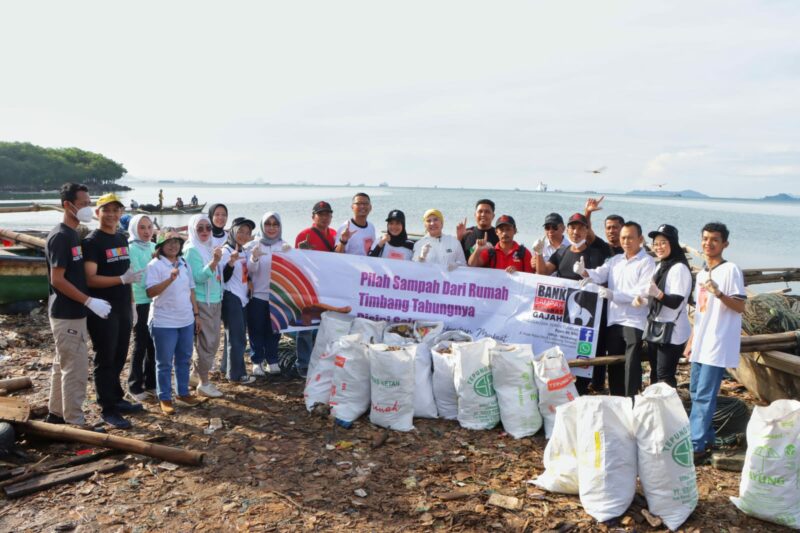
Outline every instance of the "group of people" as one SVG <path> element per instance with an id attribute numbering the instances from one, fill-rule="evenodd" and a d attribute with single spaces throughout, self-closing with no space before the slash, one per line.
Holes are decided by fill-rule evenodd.
<path id="1" fill-rule="evenodd" d="M 648 233 L 652 254 L 647 251 L 643 227 L 616 214 L 604 218 L 605 241 L 593 231 L 592 215 L 601 209 L 602 198 L 587 200 L 584 210 L 570 215 L 566 222 L 559 213 L 548 213 L 543 222 L 544 235 L 528 249 L 516 241 L 517 225 L 512 215 L 495 216 L 495 203 L 485 198 L 475 204 L 475 225 L 457 224 L 455 235 L 444 234 L 444 214 L 435 208 L 423 213 L 425 234 L 414 242 L 408 237 L 405 214 L 397 209 L 390 210 L 381 236 L 369 218 L 373 206 L 366 192 L 353 196 L 350 217 L 335 230 L 331 226 L 334 211 L 327 201 L 319 201 L 311 208 L 311 225 L 296 236 L 293 246 L 283 239 L 281 217 L 277 212 L 266 212 L 258 223 L 240 216 L 230 222 L 226 205 L 218 204 L 190 219 L 187 239 L 168 227 L 156 232 L 148 215 L 135 215 L 129 222 L 127 238 L 118 226 L 125 207 L 113 193 L 100 197 L 93 210 L 86 186 L 65 184 L 60 194 L 65 218 L 48 236 L 47 253 L 51 285 L 49 314 L 56 345 L 48 421 L 84 425 L 82 408 L 88 375 L 86 337 L 91 337 L 94 350 L 94 382 L 104 421 L 118 428 L 131 427 L 124 414 L 143 410 L 141 402 L 156 397 L 164 414 L 173 414 L 177 404 L 192 406 L 206 398 L 223 395 L 209 378 L 216 365 L 229 382 L 252 383 L 259 377 L 282 374 L 277 351 L 281 333 L 274 330 L 270 320 L 269 288 L 272 254 L 295 248 L 437 264 L 450 270 L 461 267 L 492 268 L 574 279 L 585 289 L 591 283 L 604 303 L 596 355 L 625 353 L 625 364 L 596 367 L 592 378 L 576 378 L 579 393 L 607 391 L 614 395 L 635 396 L 642 386 L 642 358 L 650 359 L 650 383 L 665 382 L 676 387 L 676 368 L 682 355 L 691 360 L 692 435 L 695 451 L 703 455 L 715 440 L 711 422 L 724 369 L 738 365 L 740 327 L 745 298 L 742 271 L 722 257 L 730 236 L 724 224 L 714 222 L 702 227 L 701 238 L 706 264 L 696 277 L 696 308 L 693 329 L 686 313 L 693 289 L 692 274 L 675 227 L 665 223 Z M 296 333 L 296 375 L 305 377 L 316 333 L 310 330 Z M 120 382 L 132 333 L 134 341 L 128 385 L 129 402 Z M 75 228 L 96 214 L 100 227 L 80 241 Z M 224 329 L 224 357 L 215 362 Z M 249 344 L 250 373 L 244 359 Z"/>

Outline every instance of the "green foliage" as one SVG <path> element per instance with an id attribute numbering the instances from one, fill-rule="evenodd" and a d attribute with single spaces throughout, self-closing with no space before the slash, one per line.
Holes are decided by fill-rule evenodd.
<path id="1" fill-rule="evenodd" d="M 7 142 L 0 142 L 0 190 L 15 190 L 20 191 L 57 189 L 64 183 L 70 181 L 84 183 L 93 190 L 102 190 L 110 188 L 116 180 L 120 179 L 127 171 L 122 165 L 99 154 L 75 148 L 44 148 L 29 143 Z"/>

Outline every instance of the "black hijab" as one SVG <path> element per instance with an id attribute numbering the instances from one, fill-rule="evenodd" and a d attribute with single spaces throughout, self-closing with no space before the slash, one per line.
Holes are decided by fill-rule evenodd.
<path id="1" fill-rule="evenodd" d="M 225 236 L 224 227 L 217 227 L 214 223 L 214 213 L 218 207 L 223 207 L 228 215 L 228 209 L 224 204 L 220 203 L 215 203 L 210 206 L 208 213 L 208 216 L 211 222 L 212 228 L 212 236 L 219 238 Z"/>
<path id="2" fill-rule="evenodd" d="M 654 276 L 653 280 L 663 292 L 666 281 L 666 276 L 671 268 L 678 263 L 683 263 L 691 271 L 688 261 L 685 254 L 678 241 L 677 235 L 673 236 L 661 233 L 667 239 L 670 245 L 670 255 L 660 261 Z"/>
<path id="3" fill-rule="evenodd" d="M 389 244 L 395 247 L 404 247 L 408 241 L 408 238 L 406 230 L 405 216 L 403 212 L 398 210 L 391 211 L 387 220 L 387 233 L 390 237 Z M 402 231 L 396 236 L 389 233 L 388 226 L 388 221 L 396 220 L 402 224 Z"/>
<path id="4" fill-rule="evenodd" d="M 236 240 L 236 236 L 239 226 L 246 225 L 250 227 L 251 233 L 255 228 L 255 223 L 252 221 L 243 217 L 238 217 L 233 220 L 225 245 L 229 247 L 233 251 L 239 250 L 240 246 Z"/>

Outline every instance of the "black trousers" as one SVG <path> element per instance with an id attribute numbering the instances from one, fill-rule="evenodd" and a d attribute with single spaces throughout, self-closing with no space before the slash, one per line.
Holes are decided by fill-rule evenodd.
<path id="1" fill-rule="evenodd" d="M 639 393 L 642 382 L 642 375 L 641 360 L 643 348 L 642 337 L 643 331 L 632 327 L 617 325 L 607 327 L 606 347 L 610 355 L 625 354 L 625 364 L 608 365 L 608 374 L 609 390 L 611 395 L 632 397 Z"/>
<path id="2" fill-rule="evenodd" d="M 607 355 L 606 344 L 607 314 L 607 301 L 603 298 L 602 312 L 600 324 L 598 328 L 598 338 L 596 346 L 596 352 L 595 356 L 599 357 Z M 605 390 L 605 384 L 608 365 L 600 365 L 594 366 L 591 380 L 592 388 L 597 392 Z"/>
<path id="3" fill-rule="evenodd" d="M 139 394 L 147 390 L 156 390 L 155 359 L 155 348 L 149 330 L 147 322 L 150 308 L 150 304 L 137 304 L 136 308 L 138 320 L 133 330 L 134 341 L 128 380 L 128 388 L 131 393 Z"/>
<path id="4" fill-rule="evenodd" d="M 650 364 L 650 381 L 652 385 L 659 382 L 664 382 L 673 387 L 677 387 L 676 373 L 678 362 L 683 353 L 686 343 L 677 345 L 673 344 L 662 344 L 648 343 L 648 356 Z"/>
<path id="5" fill-rule="evenodd" d="M 106 319 L 102 319 L 90 311 L 87 318 L 87 328 L 92 342 L 95 355 L 94 362 L 93 374 L 98 403 L 104 414 L 116 413 L 116 404 L 123 399 L 124 392 L 120 384 L 120 376 L 126 362 L 132 326 L 132 317 L 130 303 L 126 302 L 111 302 L 112 310 Z"/>

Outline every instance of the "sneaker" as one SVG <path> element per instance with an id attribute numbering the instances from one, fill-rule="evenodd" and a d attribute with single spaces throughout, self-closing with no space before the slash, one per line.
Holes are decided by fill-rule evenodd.
<path id="1" fill-rule="evenodd" d="M 65 422 L 64 418 L 60 416 L 53 413 L 48 413 L 48 414 L 44 420 L 44 422 L 52 424 L 65 424 Z"/>
<path id="2" fill-rule="evenodd" d="M 273 375 L 281 373 L 281 369 L 278 363 L 270 363 L 268 367 L 268 373 Z"/>
<path id="3" fill-rule="evenodd" d="M 252 375 L 243 375 L 242 377 L 235 381 L 235 383 L 242 384 L 251 384 L 255 382 L 256 382 L 256 377 Z"/>
<path id="4" fill-rule="evenodd" d="M 133 403 L 123 399 L 116 403 L 115 407 L 119 413 L 136 413 L 144 411 L 144 406 L 140 403 Z"/>
<path id="5" fill-rule="evenodd" d="M 105 423 L 113 426 L 118 429 L 130 429 L 132 426 L 131 422 L 123 417 L 118 413 L 109 413 L 107 414 L 102 414 L 101 417 Z"/>
<path id="6" fill-rule="evenodd" d="M 177 403 L 187 406 L 191 407 L 196 406 L 203 402 L 204 400 L 199 398 L 195 395 L 189 394 L 185 396 L 177 396 L 176 399 Z"/>
<path id="7" fill-rule="evenodd" d="M 173 402 L 168 400 L 167 401 L 163 400 L 160 401 L 160 406 L 162 413 L 169 416 L 174 414 L 175 410 L 173 406 Z"/>
<path id="8" fill-rule="evenodd" d="M 266 375 L 265 371 L 261 363 L 253 363 L 252 370 L 252 375 L 256 376 L 257 377 L 265 377 Z"/>
<path id="9" fill-rule="evenodd" d="M 152 399 L 152 394 L 148 391 L 144 391 L 139 393 L 135 393 L 129 390 L 128 395 L 138 402 L 144 402 Z"/>
<path id="10" fill-rule="evenodd" d="M 189 380 L 189 386 L 192 387 L 196 387 L 201 384 L 201 381 L 199 376 L 194 372 L 193 371 L 190 375 Z"/>
<path id="11" fill-rule="evenodd" d="M 294 367 L 297 374 L 301 379 L 307 379 L 308 368 L 298 367 Z"/>
<path id="12" fill-rule="evenodd" d="M 196 389 L 198 395 L 207 397 L 212 398 L 218 398 L 223 396 L 223 393 L 216 388 L 215 385 L 209 382 L 210 383 L 199 385 Z"/>

